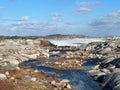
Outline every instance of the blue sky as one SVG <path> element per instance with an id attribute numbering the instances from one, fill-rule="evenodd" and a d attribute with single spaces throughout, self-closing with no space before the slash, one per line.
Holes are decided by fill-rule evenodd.
<path id="1" fill-rule="evenodd" d="M 70 0 L 1 0 L 0 3 L 0 35 L 40 35 L 59 34 L 80 34 L 94 36 L 120 36 L 120 1 L 118 0 Z"/>

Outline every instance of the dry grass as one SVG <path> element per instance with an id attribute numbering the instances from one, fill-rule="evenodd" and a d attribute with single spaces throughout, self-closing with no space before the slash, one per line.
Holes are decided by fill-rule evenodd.
<path id="1" fill-rule="evenodd" d="M 14 82 L 10 80 L 4 80 L 0 81 L 0 90 L 53 90 L 53 87 L 52 86 L 48 84 L 44 84 L 44 85 L 33 82 L 28 82 L 18 81 Z"/>
<path id="2" fill-rule="evenodd" d="M 15 85 L 14 84 L 7 80 L 1 80 L 0 83 L 0 90 L 15 90 Z"/>
<path id="3" fill-rule="evenodd" d="M 53 80 L 49 78 L 50 77 L 46 75 L 42 72 L 34 72 L 34 70 L 28 70 L 28 71 L 24 69 L 19 69 L 21 70 L 12 70 L 8 71 L 10 75 L 9 76 L 7 80 L 1 80 L 0 83 L 0 90 L 54 90 L 54 88 L 49 82 Z M 43 82 L 42 84 L 36 83 L 38 82 L 27 81 L 21 80 L 27 75 L 31 75 L 29 76 L 35 77 L 40 80 L 47 81 L 47 83 L 45 83 Z M 5 73 L 6 71 L 7 70 L 3 70 L 5 69 L 0 68 L 0 73 Z M 13 80 L 9 79 L 12 77 L 16 78 Z"/>

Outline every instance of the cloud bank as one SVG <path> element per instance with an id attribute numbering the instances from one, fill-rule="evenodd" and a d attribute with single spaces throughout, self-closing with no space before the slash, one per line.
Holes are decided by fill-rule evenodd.
<path id="1" fill-rule="evenodd" d="M 77 2 L 76 4 L 79 8 L 74 12 L 78 13 L 82 13 L 82 14 L 90 12 L 97 6 L 101 4 L 101 2 Z"/>

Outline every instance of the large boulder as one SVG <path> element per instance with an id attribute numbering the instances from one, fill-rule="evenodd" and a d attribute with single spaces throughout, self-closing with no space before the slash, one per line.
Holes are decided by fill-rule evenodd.
<path id="1" fill-rule="evenodd" d="M 109 68 L 109 69 L 114 66 L 116 66 L 113 68 L 117 67 L 115 68 L 120 68 L 120 58 L 116 58 L 118 59 L 109 60 L 111 61 L 103 63 L 100 64 L 100 68 Z"/>
<path id="2" fill-rule="evenodd" d="M 10 59 L 12 58 L 8 59 L 5 59 L 5 61 L 12 65 L 18 65 L 19 63 L 20 62 L 16 59 Z"/>
<path id="3" fill-rule="evenodd" d="M 2 67 L 6 70 L 20 70 L 20 67 L 19 67 L 15 65 L 8 64 L 8 65 Z"/>
<path id="4" fill-rule="evenodd" d="M 106 48 L 101 50 L 100 53 L 101 54 L 107 54 L 111 52 L 112 50 L 112 49 L 108 47 Z"/>
<path id="5" fill-rule="evenodd" d="M 101 70 L 90 70 L 89 72 L 92 77 L 97 76 L 105 75 L 105 73 L 100 71 Z"/>
<path id="6" fill-rule="evenodd" d="M 116 44 L 114 43 L 110 43 L 109 46 L 113 48 L 117 47 L 116 46 Z"/>
<path id="7" fill-rule="evenodd" d="M 54 44 L 53 44 L 49 41 L 45 40 L 41 40 L 40 42 L 40 46 L 49 47 L 50 46 L 54 46 Z"/>
<path id="8" fill-rule="evenodd" d="M 114 73 L 119 72 L 120 72 L 120 68 L 113 68 L 109 70 L 111 71 L 110 72 Z"/>
<path id="9" fill-rule="evenodd" d="M 105 76 L 103 82 L 101 84 L 102 87 L 107 87 L 105 86 L 112 88 L 114 90 L 120 90 L 120 72 L 115 72 L 117 73 L 112 73 Z"/>
<path id="10" fill-rule="evenodd" d="M 103 64 L 104 64 L 108 63 L 114 60 L 116 58 L 112 56 L 110 57 L 104 58 L 106 59 L 101 62 Z"/>

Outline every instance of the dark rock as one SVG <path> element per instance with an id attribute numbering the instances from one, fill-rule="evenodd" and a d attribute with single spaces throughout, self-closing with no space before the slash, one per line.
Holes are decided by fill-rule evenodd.
<path id="1" fill-rule="evenodd" d="M 105 77 L 105 75 L 102 75 L 98 77 L 96 81 L 100 82 L 101 83 L 102 83 Z"/>
<path id="2" fill-rule="evenodd" d="M 40 45 L 45 47 L 52 46 L 56 46 L 53 44 L 49 41 L 45 40 L 41 40 Z"/>
<path id="3" fill-rule="evenodd" d="M 116 86 L 112 89 L 115 90 L 120 90 L 120 84 Z"/>
<path id="4" fill-rule="evenodd" d="M 120 68 L 114 68 L 110 69 L 110 72 L 115 72 L 113 73 L 120 72 Z"/>
<path id="5" fill-rule="evenodd" d="M 107 63 L 101 63 L 100 68 L 109 68 L 114 65 L 115 67 L 119 68 L 120 66 L 120 58 L 116 58 L 118 59 L 113 59 L 113 60 Z"/>
<path id="6" fill-rule="evenodd" d="M 118 90 L 117 84 L 118 85 L 120 85 L 120 72 L 116 72 L 118 73 L 112 73 L 108 75 L 105 76 L 101 85 L 103 86 L 101 87 L 103 87 L 107 86 L 113 88 L 111 89 L 117 88 L 114 90 Z M 119 87 L 119 89 L 120 89 L 120 88 Z"/>

